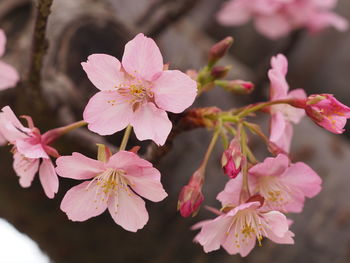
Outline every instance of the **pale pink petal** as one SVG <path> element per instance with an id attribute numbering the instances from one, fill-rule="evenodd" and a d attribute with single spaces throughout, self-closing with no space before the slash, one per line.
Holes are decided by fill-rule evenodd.
<path id="1" fill-rule="evenodd" d="M 275 15 L 267 16 L 259 16 L 255 17 L 254 23 L 257 30 L 260 33 L 266 37 L 272 39 L 276 39 L 287 35 L 292 29 L 289 22 L 288 23 L 288 18 L 282 15 L 278 14 L 273 14 Z"/>
<path id="2" fill-rule="evenodd" d="M 212 251 L 217 250 L 221 247 L 219 246 L 224 243 L 227 236 L 227 232 L 231 223 L 232 219 L 232 217 L 224 215 L 223 215 L 216 218 L 210 222 L 204 224 L 199 234 L 195 237 L 195 241 L 196 241 L 202 245 L 205 252 L 207 253 Z"/>
<path id="3" fill-rule="evenodd" d="M 1 134 L 1 127 L 0 130 L 0 146 L 4 145 L 8 142 L 5 137 Z"/>
<path id="4" fill-rule="evenodd" d="M 0 30 L 0 57 L 2 57 L 5 51 L 6 41 L 6 36 L 3 30 L 1 28 Z"/>
<path id="5" fill-rule="evenodd" d="M 322 181 L 321 179 L 314 170 L 304 163 L 298 162 L 299 163 L 292 164 L 285 172 L 282 176 L 283 177 L 283 181 L 289 185 L 289 187 L 299 189 L 306 196 L 310 198 L 314 197 L 316 195 L 320 192 L 321 188 Z"/>
<path id="6" fill-rule="evenodd" d="M 185 74 L 177 70 L 169 70 L 163 72 L 154 82 L 153 90 L 155 98 L 156 105 L 160 108 L 174 113 L 180 113 L 193 104 L 197 94 L 197 83 Z"/>
<path id="7" fill-rule="evenodd" d="M 152 167 L 152 163 L 149 162 L 141 158 L 136 154 L 132 152 L 126 151 L 118 151 L 118 152 L 111 156 L 109 160 L 106 165 L 106 167 L 117 169 L 123 169 L 128 170 L 131 166 L 131 168 L 138 167 L 136 168 L 148 167 Z"/>
<path id="8" fill-rule="evenodd" d="M 109 211 L 112 217 L 116 223 L 125 229 L 132 232 L 136 232 L 137 230 L 142 229 L 147 222 L 149 218 L 148 213 L 146 209 L 144 200 L 138 196 L 133 193 L 130 189 L 119 187 L 116 195 L 112 196 L 108 206 Z"/>
<path id="9" fill-rule="evenodd" d="M 249 174 L 251 174 L 255 176 L 280 176 L 285 172 L 288 167 L 289 164 L 289 160 L 287 156 L 283 154 L 279 154 L 276 158 L 270 157 L 266 158 L 263 163 L 260 163 L 254 166 L 250 169 L 249 170 Z"/>
<path id="10" fill-rule="evenodd" d="M 0 131 L 3 136 L 11 143 L 15 143 L 13 142 L 17 140 L 22 140 L 29 137 L 27 134 L 31 133 L 31 130 L 23 126 L 9 106 L 6 106 L 2 108 L 2 112 L 0 112 Z"/>
<path id="11" fill-rule="evenodd" d="M 125 47 L 124 54 L 122 60 L 122 64 L 124 68 L 129 74 L 138 78 L 142 78 L 149 81 L 152 81 L 154 77 L 158 74 L 163 71 L 163 59 L 160 51 L 157 45 L 153 39 L 147 37 L 140 33 L 132 40 L 127 43 Z"/>
<path id="12" fill-rule="evenodd" d="M 312 32 L 317 32 L 321 31 L 330 26 L 332 26 L 339 31 L 344 31 L 348 30 L 349 26 L 349 21 L 344 18 L 332 12 L 319 12 L 311 16 L 308 22 L 308 29 Z"/>
<path id="13" fill-rule="evenodd" d="M 55 171 L 54 165 L 53 165 L 51 160 L 49 159 L 43 159 L 39 169 L 39 178 L 44 190 L 44 191 L 48 198 L 54 198 L 54 196 L 58 191 L 59 184 L 58 177 Z"/>
<path id="14" fill-rule="evenodd" d="M 165 142 L 172 128 L 172 124 L 167 115 L 165 111 L 156 107 L 153 103 L 147 103 L 146 105 L 142 105 L 134 114 L 134 117 L 131 123 L 134 128 L 134 131 L 137 138 L 142 141 L 143 140 L 152 139 L 157 145 L 164 145 Z"/>
<path id="15" fill-rule="evenodd" d="M 87 157 L 79 153 L 75 152 L 70 156 L 65 156 L 59 157 L 56 161 L 56 166 L 57 164 L 56 170 L 57 174 L 62 177 L 75 179 L 80 180 L 89 179 L 94 177 L 105 170 L 104 164 L 101 162 Z"/>
<path id="16" fill-rule="evenodd" d="M 256 242 L 256 236 L 254 235 L 245 236 L 241 231 L 235 232 L 234 230 L 236 226 L 237 225 L 233 225 L 224 243 L 223 244 L 224 249 L 231 255 L 233 255 L 238 253 L 243 257 L 247 256 L 252 250 L 255 246 Z M 239 240 L 241 241 L 239 244 L 234 242 L 235 240 Z"/>
<path id="17" fill-rule="evenodd" d="M 237 175 L 237 177 L 228 181 L 225 186 L 224 190 L 217 195 L 217 200 L 221 201 L 222 206 L 229 205 L 233 205 L 235 206 L 239 204 L 240 195 L 242 187 L 242 181 L 243 177 L 241 173 Z"/>
<path id="18" fill-rule="evenodd" d="M 281 112 L 277 112 L 273 114 L 271 114 L 270 131 L 270 141 L 274 143 L 283 150 L 288 153 L 289 152 L 293 134 L 293 129 L 292 124 L 285 120 L 285 118 Z"/>
<path id="19" fill-rule="evenodd" d="M 280 54 L 276 55 L 278 56 L 272 57 L 271 61 L 271 65 L 272 67 L 268 72 L 268 76 L 271 84 L 270 85 L 270 100 L 284 99 L 287 97 L 287 93 L 289 89 L 289 86 L 285 78 L 288 70 L 288 63 L 287 59 L 284 55 Z"/>
<path id="20" fill-rule="evenodd" d="M 21 140 L 17 140 L 15 145 L 16 145 L 17 150 L 26 157 L 31 158 L 49 158 L 42 145 L 36 138 L 30 138 L 32 137 Z"/>
<path id="21" fill-rule="evenodd" d="M 22 187 L 26 188 L 30 186 L 34 178 L 34 177 L 37 172 L 39 168 L 39 159 L 32 159 L 24 157 L 24 156 L 17 152 L 13 155 L 14 159 L 13 167 L 16 173 L 20 178 L 19 182 Z"/>
<path id="22" fill-rule="evenodd" d="M 105 193 L 101 187 L 97 185 L 96 181 L 92 182 L 86 181 L 72 188 L 68 191 L 64 197 L 60 206 L 61 210 L 65 212 L 70 220 L 75 221 L 84 221 L 92 217 L 97 216 L 101 214 L 106 210 L 107 206 L 108 199 Z"/>
<path id="23" fill-rule="evenodd" d="M 94 95 L 89 101 L 84 111 L 83 116 L 85 121 L 89 123 L 88 128 L 92 131 L 97 133 L 101 135 L 110 135 L 125 128 L 129 123 L 132 117 L 132 106 L 119 94 L 115 91 L 111 92 L 105 91 L 101 91 Z"/>
<path id="24" fill-rule="evenodd" d="M 0 61 L 0 90 L 2 90 L 16 86 L 16 85 L 19 80 L 19 75 L 16 69 L 10 65 L 2 61 Z"/>
<path id="25" fill-rule="evenodd" d="M 285 215 L 277 211 L 269 211 L 271 212 L 264 213 L 263 216 L 263 221 L 267 223 L 266 227 L 267 227 L 278 237 L 283 237 L 286 233 L 288 231 L 289 227 L 287 219 Z"/>
<path id="26" fill-rule="evenodd" d="M 131 183 L 131 187 L 137 194 L 154 202 L 158 202 L 162 200 L 168 196 L 164 189 L 162 185 L 160 180 L 161 176 L 159 171 L 155 168 L 151 167 L 143 168 L 136 169 L 132 172 L 129 170 L 125 176 L 129 181 Z"/>
<path id="27" fill-rule="evenodd" d="M 252 15 L 252 11 L 251 11 L 253 7 L 249 1 L 245 0 L 236 0 L 234 1 L 229 1 L 225 2 L 220 10 L 217 15 L 217 19 L 220 24 L 225 25 L 241 25 L 247 23 L 250 19 Z"/>
<path id="28" fill-rule="evenodd" d="M 266 231 L 265 229 L 267 235 L 269 239 L 278 244 L 294 244 L 294 238 L 293 240 L 294 234 L 294 233 L 288 230 L 285 234 L 284 236 L 280 237 L 276 236 L 272 230 L 267 228 Z"/>
<path id="29" fill-rule="evenodd" d="M 87 62 L 80 63 L 81 64 L 89 79 L 98 89 L 103 90 L 114 90 L 118 86 L 124 81 L 124 74 L 121 70 L 121 64 L 118 59 L 112 56 L 104 54 L 94 54 L 89 56 Z"/>

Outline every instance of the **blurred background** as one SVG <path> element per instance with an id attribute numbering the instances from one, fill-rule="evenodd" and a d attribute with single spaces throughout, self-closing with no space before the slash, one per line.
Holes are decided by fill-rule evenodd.
<path id="1" fill-rule="evenodd" d="M 12 169 L 12 156 L 9 152 L 10 147 L 1 147 L 0 152 L 0 217 L 10 223 L 15 229 L 4 221 L 0 229 L 0 243 L 9 246 L 0 245 L 0 262 L 54 262 L 58 263 L 83 262 L 153 262 L 157 263 L 188 262 L 200 263 L 213 262 L 263 262 L 350 263 L 350 186 L 349 165 L 350 161 L 349 132 L 337 137 L 321 129 L 306 119 L 296 129 L 293 144 L 292 156 L 295 161 L 303 160 L 317 171 L 324 180 L 323 190 L 315 199 L 307 200 L 303 214 L 290 215 L 294 222 L 291 230 L 296 234 L 294 246 L 282 246 L 265 240 L 262 247 L 256 247 L 248 257 L 230 256 L 223 250 L 205 254 L 200 246 L 192 241 L 196 233 L 188 228 L 196 222 L 214 217 L 203 208 L 195 218 L 182 219 L 176 211 L 176 204 L 179 191 L 194 171 L 199 167 L 211 135 L 203 128 L 180 134 L 175 140 L 171 151 L 167 154 L 160 152 L 161 159 L 155 163 L 163 174 L 162 180 L 169 197 L 160 203 L 147 202 L 150 218 L 146 227 L 135 234 L 127 232 L 113 222 L 107 213 L 82 223 L 71 222 L 59 208 L 63 194 L 77 182 L 62 179 L 59 192 L 54 200 L 47 200 L 37 177 L 29 189 L 22 189 Z M 215 20 L 215 15 L 224 1 L 215 0 L 54 0 L 47 30 L 49 48 L 43 71 L 42 87 L 44 94 L 43 107 L 31 107 L 36 103 L 21 84 L 17 88 L 2 92 L 0 96 L 1 107 L 8 104 L 19 114 L 31 114 L 37 126 L 44 130 L 82 119 L 82 112 L 89 98 L 97 91 L 87 78 L 80 65 L 91 53 L 107 53 L 121 59 L 125 43 L 140 31 L 156 40 L 166 61 L 170 63 L 170 68 L 197 69 L 205 65 L 209 48 L 215 42 L 229 35 L 235 37 L 235 43 L 222 63 L 234 65 L 229 77 L 250 80 L 256 84 L 256 90 L 251 96 L 239 97 L 228 95 L 218 88 L 206 93 L 198 99 L 195 106 L 217 106 L 226 109 L 261 100 L 267 100 L 268 88 L 267 73 L 270 57 L 282 51 L 290 61 L 288 80 L 292 89 L 303 88 L 308 94 L 325 92 L 332 93 L 345 104 L 350 105 L 350 31 L 342 33 L 329 29 L 315 35 L 299 31 L 277 41 L 267 39 L 257 33 L 251 23 L 241 27 L 232 28 L 220 26 Z M 35 15 L 36 0 L 0 0 L 0 27 L 6 32 L 8 39 L 7 50 L 4 60 L 17 68 L 23 78 L 28 70 L 30 48 Z M 106 142 L 102 138 L 82 129 L 60 139 L 56 146 L 62 155 L 69 154 L 73 151 L 81 151 L 95 157 L 95 142 Z M 215 198 L 227 180 L 219 167 L 222 147 L 218 146 L 210 161 L 207 180 L 204 191 L 206 197 L 205 204 L 220 208 Z M 336 12 L 350 20 L 350 0 L 339 0 Z M 266 154 L 258 140 L 252 138 L 251 142 L 261 159 Z M 106 138 L 107 142 L 116 145 L 120 144 L 121 134 Z M 141 154 L 154 147 L 149 142 L 144 142 Z M 267 116 L 259 116 L 256 121 L 262 124 L 267 123 Z M 29 257 L 16 258 L 26 253 L 35 257 L 34 261 Z M 23 241 L 8 242 L 15 237 Z M 17 230 L 27 236 L 19 235 Z"/>

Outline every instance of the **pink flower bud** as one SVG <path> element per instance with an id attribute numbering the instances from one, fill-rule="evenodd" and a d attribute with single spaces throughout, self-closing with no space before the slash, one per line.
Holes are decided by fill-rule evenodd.
<path id="1" fill-rule="evenodd" d="M 209 64 L 213 65 L 214 64 L 225 55 L 233 43 L 233 38 L 231 37 L 226 37 L 226 38 L 220 41 L 212 46 L 209 52 L 209 59 L 208 57 Z"/>
<path id="2" fill-rule="evenodd" d="M 333 133 L 339 134 L 344 132 L 344 127 L 348 118 L 350 118 L 350 108 L 336 100 L 333 95 L 329 94 L 318 94 L 316 95 L 312 95 L 308 97 L 305 108 L 306 114 L 318 125 L 324 128 Z"/>
<path id="3" fill-rule="evenodd" d="M 223 87 L 225 90 L 238 94 L 250 94 L 254 89 L 254 85 L 252 82 L 241 80 L 233 80 L 229 81 L 220 81 L 216 82 L 219 86 Z"/>
<path id="4" fill-rule="evenodd" d="M 226 76 L 231 69 L 233 67 L 229 66 L 215 66 L 217 67 L 213 67 L 211 71 L 211 76 L 215 79 L 221 79 L 225 77 L 226 77 Z"/>
<path id="5" fill-rule="evenodd" d="M 222 166 L 225 174 L 229 176 L 231 178 L 236 178 L 239 173 L 240 173 L 242 166 L 242 164 L 243 156 L 241 152 L 241 148 L 239 142 L 235 137 L 230 143 L 229 147 L 225 150 L 222 156 L 221 161 Z"/>
<path id="6" fill-rule="evenodd" d="M 204 197 L 201 191 L 203 183 L 203 176 L 202 172 L 199 168 L 193 175 L 187 185 L 183 187 L 180 193 L 177 208 L 180 212 L 180 214 L 184 217 L 189 217 L 192 213 L 192 217 L 196 215 L 204 199 Z"/>

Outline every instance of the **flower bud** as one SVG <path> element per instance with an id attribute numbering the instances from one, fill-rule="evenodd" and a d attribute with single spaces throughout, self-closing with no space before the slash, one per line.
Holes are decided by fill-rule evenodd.
<path id="1" fill-rule="evenodd" d="M 216 124 L 217 123 L 218 115 L 221 111 L 219 108 L 215 107 L 207 107 L 205 108 L 198 108 L 190 109 L 184 119 L 184 122 L 188 122 L 189 126 L 193 125 L 196 127 L 202 127 L 213 128 Z"/>
<path id="2" fill-rule="evenodd" d="M 319 95 L 312 95 L 308 97 L 306 102 L 305 109 L 306 114 L 318 125 L 326 129 L 331 132 L 338 134 L 343 133 L 346 120 L 350 118 L 350 108 L 336 100 L 333 95 L 329 94 L 321 94 Z"/>
<path id="3" fill-rule="evenodd" d="M 209 52 L 209 56 L 208 61 L 210 65 L 213 65 L 226 54 L 228 50 L 231 46 L 233 43 L 233 38 L 231 37 L 226 37 L 226 38 L 220 41 L 212 46 Z"/>
<path id="4" fill-rule="evenodd" d="M 211 71 L 211 76 L 215 79 L 221 79 L 227 76 L 228 72 L 230 71 L 232 67 L 230 66 L 215 66 L 217 67 L 213 67 Z"/>
<path id="5" fill-rule="evenodd" d="M 242 163 L 244 156 L 242 155 L 241 148 L 239 142 L 237 138 L 234 138 L 230 143 L 229 147 L 225 150 L 222 156 L 221 160 L 221 164 L 225 174 L 232 178 L 232 179 L 237 177 L 237 176 L 240 172 L 242 167 Z"/>
<path id="6" fill-rule="evenodd" d="M 240 80 L 233 80 L 229 81 L 217 81 L 216 84 L 221 87 L 230 92 L 232 92 L 236 94 L 250 94 L 254 89 L 254 85 L 252 82 Z"/>
<path id="7" fill-rule="evenodd" d="M 204 199 L 204 197 L 201 191 L 203 183 L 203 175 L 201 169 L 198 169 L 193 175 L 187 185 L 183 187 L 180 193 L 177 208 L 180 212 L 180 214 L 184 217 L 188 217 L 192 214 L 193 217 L 197 214 L 200 207 Z"/>

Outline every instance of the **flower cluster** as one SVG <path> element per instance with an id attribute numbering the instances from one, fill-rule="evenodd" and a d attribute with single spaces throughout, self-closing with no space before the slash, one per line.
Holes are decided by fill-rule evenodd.
<path id="1" fill-rule="evenodd" d="M 10 145 L 14 160 L 13 166 L 22 187 L 29 187 L 37 173 L 47 198 L 54 198 L 59 189 L 59 177 L 83 181 L 65 194 L 60 207 L 71 221 L 84 221 L 99 215 L 108 210 L 114 222 L 128 231 L 135 232 L 144 227 L 149 218 L 143 198 L 158 203 L 168 196 L 162 185 L 160 172 L 148 161 L 139 156 L 136 149 L 126 150 L 132 129 L 139 140 L 151 140 L 159 146 L 164 145 L 172 129 L 172 123 L 165 112 L 182 113 L 181 124 L 187 128 L 206 127 L 213 135 L 200 165 L 180 192 L 177 208 L 183 217 L 196 216 L 205 198 L 202 192 L 206 177 L 206 166 L 220 137 L 224 148 L 221 158 L 221 167 L 229 180 L 223 190 L 217 196 L 222 208 L 207 207 L 218 217 L 197 223 L 192 229 L 201 229 L 194 239 L 208 252 L 218 249 L 222 246 L 229 254 L 248 255 L 257 243 L 261 245 L 264 237 L 280 244 L 293 244 L 294 233 L 289 230 L 291 223 L 286 213 L 301 213 L 306 198 L 312 198 L 320 192 L 322 181 L 313 169 L 303 162 L 293 163 L 289 155 L 294 126 L 306 115 L 318 125 L 336 134 L 343 133 L 346 122 L 350 117 L 350 108 L 337 101 L 331 94 L 316 94 L 307 96 L 303 89 L 290 90 L 286 78 L 288 67 L 287 58 L 282 54 L 272 57 L 268 75 L 270 82 L 270 100 L 224 111 L 217 107 L 213 107 L 185 110 L 192 105 L 196 98 L 206 91 L 218 87 L 235 94 L 250 94 L 254 88 L 254 83 L 238 79 L 225 79 L 232 65 L 216 65 L 228 52 L 233 40 L 230 36 L 215 44 L 209 51 L 207 65 L 198 71 L 190 69 L 186 74 L 178 70 L 169 70 L 169 65 L 164 65 L 161 53 L 155 41 L 139 33 L 134 39 L 127 43 L 121 60 L 106 54 L 92 54 L 81 64 L 89 79 L 99 91 L 90 99 L 83 113 L 84 120 L 41 133 L 30 116 L 20 116 L 28 122 L 26 126 L 19 120 L 9 106 L 3 107 L 0 113 L 0 139 Z M 248 0 L 228 2 L 221 18 L 226 19 L 226 10 L 236 11 L 234 18 L 242 22 L 259 12 L 269 16 L 269 21 L 259 16 L 259 24 L 275 22 L 276 13 L 283 22 L 293 5 L 310 3 L 305 8 L 314 14 L 314 21 L 302 20 L 288 24 L 288 30 L 306 24 L 312 28 L 320 28 L 324 20 L 339 26 L 335 21 L 336 16 L 325 11 L 336 1 L 312 1 L 282 0 L 261 1 L 255 6 Z M 64 134 L 86 125 L 93 132 L 103 135 L 110 135 L 125 129 L 124 135 L 118 151 L 114 153 L 105 145 L 98 144 L 97 159 L 93 159 L 77 152 L 63 156 L 51 145 Z M 248 131 L 262 139 L 271 155 L 261 162 L 256 158 L 249 142 Z M 0 62 L 0 90 L 17 84 L 18 76 L 15 70 Z M 267 136 L 257 124 L 247 121 L 259 111 L 270 114 L 270 130 Z M 0 30 L 0 55 L 2 55 L 5 38 Z M 325 20 L 327 16 L 334 18 Z"/>
<path id="2" fill-rule="evenodd" d="M 312 32 L 319 32 L 326 28 L 331 26 L 340 31 L 344 31 L 348 29 L 348 21 L 344 18 L 331 11 L 337 4 L 337 0 L 228 0 L 223 6 L 217 15 L 218 22 L 227 26 L 236 26 L 244 24 L 253 19 L 256 30 L 268 38 L 275 39 L 286 35 L 290 32 L 296 29 L 305 28 Z"/>

